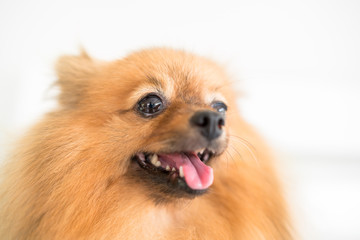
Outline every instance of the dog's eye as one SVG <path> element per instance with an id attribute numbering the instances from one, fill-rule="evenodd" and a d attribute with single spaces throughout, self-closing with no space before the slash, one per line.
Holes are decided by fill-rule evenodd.
<path id="1" fill-rule="evenodd" d="M 215 102 L 210 105 L 220 113 L 225 113 L 227 110 L 227 105 L 225 103 L 221 102 Z"/>
<path id="2" fill-rule="evenodd" d="M 163 109 L 163 104 L 162 100 L 159 96 L 152 94 L 150 95 L 148 95 L 140 100 L 138 103 L 137 108 L 137 110 L 146 116 L 150 116 L 155 114 L 159 112 Z"/>

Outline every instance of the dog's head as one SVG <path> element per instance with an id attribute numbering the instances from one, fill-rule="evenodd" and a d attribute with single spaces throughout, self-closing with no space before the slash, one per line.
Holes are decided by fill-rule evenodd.
<path id="1" fill-rule="evenodd" d="M 148 190 L 153 196 L 166 198 L 191 197 L 204 193 L 212 184 L 215 178 L 211 165 L 223 155 L 227 147 L 228 132 L 227 111 L 234 107 L 230 97 L 231 91 L 226 75 L 220 67 L 210 60 L 181 51 L 166 49 L 151 49 L 134 53 L 123 59 L 111 63 L 94 61 L 84 54 L 78 57 L 62 57 L 58 63 L 59 83 L 62 89 L 60 100 L 65 112 L 72 114 L 74 121 L 82 121 L 99 142 L 91 147 L 109 163 L 115 166 L 113 175 L 121 176 L 118 181 L 131 181 L 137 189 Z"/>

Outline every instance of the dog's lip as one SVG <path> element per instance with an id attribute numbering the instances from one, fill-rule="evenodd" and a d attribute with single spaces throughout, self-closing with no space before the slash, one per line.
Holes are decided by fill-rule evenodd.
<path id="1" fill-rule="evenodd" d="M 204 163 L 209 161 L 216 153 L 206 148 L 194 151 L 180 152 L 163 152 L 159 153 L 139 152 L 134 155 L 133 159 L 135 159 L 139 165 L 141 167 L 151 173 L 156 174 L 163 174 L 165 178 L 167 177 L 169 183 L 174 184 L 179 180 L 184 182 L 187 187 L 192 190 L 206 190 L 213 182 L 213 169 Z"/>

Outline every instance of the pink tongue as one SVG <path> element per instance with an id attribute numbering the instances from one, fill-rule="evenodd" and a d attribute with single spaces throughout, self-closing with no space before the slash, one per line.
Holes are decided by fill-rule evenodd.
<path id="1" fill-rule="evenodd" d="M 208 188 L 213 182 L 214 177 L 212 168 L 204 164 L 195 153 L 191 153 L 185 154 L 181 153 L 177 153 L 173 154 L 169 154 L 159 155 L 159 159 L 162 164 L 168 164 L 171 166 L 176 166 L 176 169 L 179 169 L 182 165 L 185 181 L 189 187 L 196 190 L 200 190 Z"/>

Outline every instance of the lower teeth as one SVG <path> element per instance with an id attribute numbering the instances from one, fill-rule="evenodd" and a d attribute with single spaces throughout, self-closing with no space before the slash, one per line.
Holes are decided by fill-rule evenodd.
<path id="1" fill-rule="evenodd" d="M 179 172 L 180 177 L 184 177 L 183 167 L 181 166 L 180 165 Z"/>

